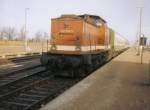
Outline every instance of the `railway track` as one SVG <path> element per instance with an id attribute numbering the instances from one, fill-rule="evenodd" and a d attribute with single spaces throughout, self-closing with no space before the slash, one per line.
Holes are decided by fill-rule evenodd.
<path id="1" fill-rule="evenodd" d="M 11 72 L 9 72 L 6 74 L 4 74 L 0 75 L 0 80 L 5 77 L 8 77 L 14 75 L 19 74 L 26 71 L 36 68 L 40 67 L 42 65 L 39 65 L 41 64 L 37 65 L 25 68 L 16 70 Z"/>
<path id="2" fill-rule="evenodd" d="M 12 61 L 13 62 L 21 62 L 34 59 L 39 59 L 41 55 L 35 55 L 33 56 L 28 56 L 15 58 L 9 58 L 8 60 Z"/>
<path id="3" fill-rule="evenodd" d="M 29 76 L 37 73 L 43 71 L 45 71 L 45 68 L 40 66 L 40 65 L 36 66 L 35 66 L 20 70 L 7 74 L 0 77 L 0 88 L 2 85 L 6 85 L 5 84 L 13 82 L 21 79 Z"/>
<path id="4" fill-rule="evenodd" d="M 26 71 L 26 70 L 21 73 L 22 74 L 17 73 L 3 78 L 0 78 L 0 90 L 1 88 L 0 95 L 0 110 L 36 110 L 49 101 L 50 101 L 63 92 L 84 78 L 78 78 L 74 79 L 68 78 L 62 78 L 54 77 L 54 74 L 50 74 L 42 67 L 36 67 L 38 68 L 33 68 Z M 46 74 L 43 76 L 39 75 L 41 74 Z M 95 71 L 94 69 L 92 72 Z"/>
<path id="5" fill-rule="evenodd" d="M 41 55 L 34 55 L 32 56 L 28 56 L 20 57 L 8 58 L 4 59 L 0 59 L 0 64 L 3 64 L 1 65 L 6 64 L 7 64 L 11 62 L 17 63 L 24 62 L 28 60 L 37 59 L 39 59 Z"/>
<path id="6" fill-rule="evenodd" d="M 27 85 L 34 81 L 40 80 L 40 74 L 46 72 L 45 68 L 41 67 L 35 67 L 37 68 L 33 68 L 25 71 L 25 70 L 22 72 L 16 72 L 16 74 L 12 74 L 11 76 L 11 74 L 6 77 L 0 78 L 0 90 L 1 88 L 0 95 L 0 99 L 2 99 L 7 95 L 14 91 L 15 91 L 19 88 L 25 86 L 23 85 Z"/>
<path id="7" fill-rule="evenodd" d="M 74 79 L 70 79 L 58 78 L 54 77 L 54 74 L 49 74 L 49 71 L 46 71 L 44 67 L 38 66 L 34 66 L 36 67 L 31 67 L 27 69 L 20 70 L 4 76 L 2 77 L 0 77 L 0 110 L 32 110 L 40 107 L 40 105 L 46 103 L 48 99 L 50 100 L 57 96 L 61 92 L 74 84 L 78 80 Z"/>
<path id="8" fill-rule="evenodd" d="M 42 80 L 39 80 L 23 87 L 16 91 L 11 93 L 11 94 L 5 96 L 5 98 L 3 98 L 0 104 L 0 110 L 34 110 L 41 107 L 41 105 L 46 103 L 47 101 L 51 100 L 65 90 L 70 87 L 74 84 L 78 82 L 79 80 L 80 79 L 75 79 L 57 78 L 52 76 L 48 78 L 47 77 L 43 78 L 40 79 Z"/>

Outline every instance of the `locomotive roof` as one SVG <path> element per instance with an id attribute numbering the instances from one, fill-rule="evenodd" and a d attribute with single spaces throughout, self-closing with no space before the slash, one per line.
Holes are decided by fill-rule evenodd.
<path id="1" fill-rule="evenodd" d="M 65 14 L 61 15 L 61 16 L 57 18 L 53 18 L 53 19 L 57 19 L 68 18 L 69 18 L 82 19 L 82 18 L 76 15 L 72 14 Z"/>
<path id="2" fill-rule="evenodd" d="M 78 16 L 83 18 L 87 16 L 88 16 L 94 19 L 99 19 L 103 21 L 105 23 L 107 23 L 104 19 L 99 16 L 95 15 L 85 14 L 84 15 L 80 15 Z"/>
<path id="3" fill-rule="evenodd" d="M 99 16 L 95 15 L 85 14 L 81 15 L 69 14 L 64 14 L 62 15 L 60 16 L 62 17 L 54 18 L 55 19 L 68 18 L 69 17 L 70 18 L 83 19 L 87 17 L 89 17 L 95 19 L 100 20 L 105 23 L 107 23 L 104 19 Z"/>

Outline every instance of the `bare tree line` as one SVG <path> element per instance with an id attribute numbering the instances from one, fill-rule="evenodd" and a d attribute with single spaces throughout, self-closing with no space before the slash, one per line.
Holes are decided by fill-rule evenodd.
<path id="1" fill-rule="evenodd" d="M 23 27 L 18 30 L 14 27 L 9 27 L 11 26 L 7 27 L 1 27 L 0 30 L 0 40 L 10 40 L 21 41 L 25 40 L 25 31 L 24 27 Z M 48 33 L 40 31 L 37 31 L 32 38 L 28 38 L 29 41 L 43 41 L 47 40 L 48 36 Z"/>

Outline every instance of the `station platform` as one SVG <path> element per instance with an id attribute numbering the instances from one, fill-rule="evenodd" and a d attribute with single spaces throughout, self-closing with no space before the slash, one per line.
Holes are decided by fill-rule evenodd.
<path id="1" fill-rule="evenodd" d="M 144 51 L 143 58 L 143 64 L 141 64 L 141 61 L 140 56 L 136 56 L 136 52 L 135 49 L 131 48 L 118 56 L 108 63 L 96 71 L 80 82 L 68 90 L 46 105 L 41 108 L 40 110 L 150 110 L 150 93 L 149 74 L 149 69 L 150 51 Z"/>

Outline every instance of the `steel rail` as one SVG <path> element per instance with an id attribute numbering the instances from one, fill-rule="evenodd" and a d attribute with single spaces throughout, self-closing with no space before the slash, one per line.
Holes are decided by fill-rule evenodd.
<path id="1" fill-rule="evenodd" d="M 63 91 L 70 87 L 74 84 L 78 82 L 80 80 L 78 79 L 62 79 L 64 80 L 58 79 L 52 76 L 51 77 L 45 78 L 31 84 L 21 88 L 16 91 L 15 91 L 8 95 L 4 98 L 2 98 L 2 102 L 1 103 L 0 108 L 3 108 L 3 110 L 7 109 L 14 110 L 31 110 L 35 109 L 34 110 L 41 107 L 41 105 L 46 103 L 47 101 L 51 100 L 58 95 Z"/>
<path id="2" fill-rule="evenodd" d="M 11 92 L 16 90 L 20 87 L 24 87 L 22 86 L 25 85 L 29 84 L 34 81 L 36 80 L 40 80 L 40 78 L 43 78 L 39 76 L 42 74 L 44 74 L 42 73 L 47 71 L 43 68 L 42 68 L 40 69 L 39 70 L 34 72 L 31 74 L 27 74 L 22 76 L 17 79 L 9 81 L 3 85 L 0 86 L 1 91 L 0 92 L 0 100 L 2 96 L 3 97 L 7 94 L 9 94 L 10 90 Z"/>

